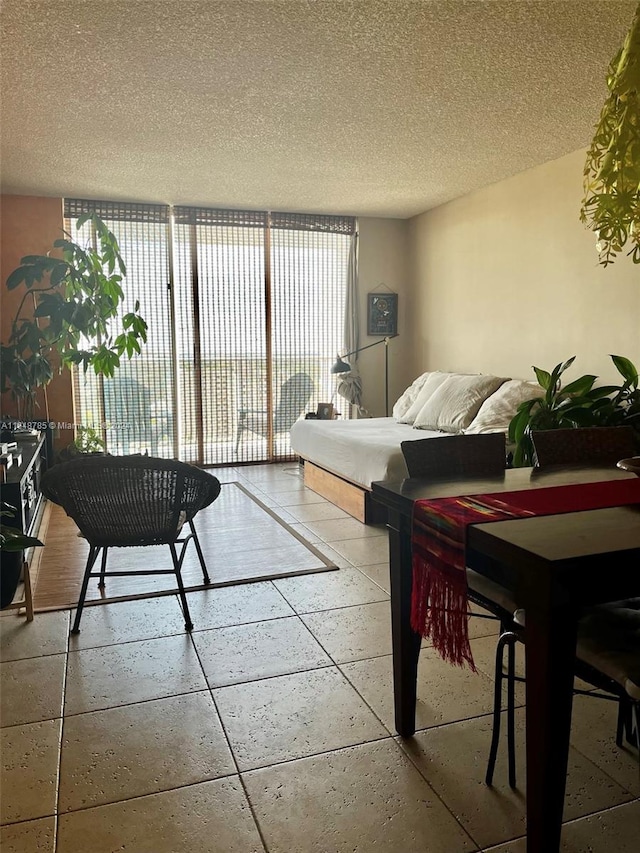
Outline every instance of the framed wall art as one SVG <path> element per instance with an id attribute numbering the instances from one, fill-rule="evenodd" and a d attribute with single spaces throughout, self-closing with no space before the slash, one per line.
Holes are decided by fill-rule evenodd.
<path id="1" fill-rule="evenodd" d="M 398 299 L 398 295 L 394 293 L 379 293 L 373 292 L 368 294 L 368 335 L 377 335 L 392 336 L 397 334 Z"/>

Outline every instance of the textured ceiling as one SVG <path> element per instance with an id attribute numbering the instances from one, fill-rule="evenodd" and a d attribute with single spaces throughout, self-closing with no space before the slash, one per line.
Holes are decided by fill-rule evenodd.
<path id="1" fill-rule="evenodd" d="M 7 193 L 85 197 L 399 217 L 414 215 L 465 193 L 587 145 L 604 98 L 606 68 L 631 23 L 636 2 L 425 0 L 112 0 L 2 0 L 2 190 Z"/>

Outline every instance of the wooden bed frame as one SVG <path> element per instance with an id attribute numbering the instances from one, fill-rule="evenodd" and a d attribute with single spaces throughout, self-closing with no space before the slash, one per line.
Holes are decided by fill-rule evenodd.
<path id="1" fill-rule="evenodd" d="M 361 522 L 367 524 L 381 524 L 387 521 L 385 507 L 373 500 L 371 490 L 361 485 L 353 483 L 328 470 L 301 458 L 304 469 L 304 484 L 313 491 L 322 496 Z"/>

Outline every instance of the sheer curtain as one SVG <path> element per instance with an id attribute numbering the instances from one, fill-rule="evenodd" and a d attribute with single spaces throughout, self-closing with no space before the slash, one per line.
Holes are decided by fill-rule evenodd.
<path id="1" fill-rule="evenodd" d="M 344 353 L 354 353 L 347 359 L 352 369 L 347 373 L 339 374 L 337 390 L 339 394 L 351 404 L 357 407 L 358 413 L 363 416 L 369 415 L 367 410 L 362 407 L 362 383 L 357 364 L 359 343 L 358 270 L 358 236 L 357 232 L 352 235 L 348 259 L 344 325 Z"/>

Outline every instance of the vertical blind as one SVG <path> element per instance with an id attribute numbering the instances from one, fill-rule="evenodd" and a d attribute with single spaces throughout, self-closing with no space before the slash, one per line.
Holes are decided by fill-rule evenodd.
<path id="1" fill-rule="evenodd" d="M 350 416 L 346 403 L 335 400 L 335 379 L 329 369 L 342 343 L 348 252 L 356 224 L 352 217 L 212 209 L 197 207 L 123 204 L 65 200 L 68 230 L 76 237 L 71 218 L 94 209 L 117 236 L 127 268 L 125 311 L 138 298 L 149 327 L 149 344 L 130 363 L 124 360 L 114 379 L 101 382 L 98 377 L 79 374 L 76 381 L 80 416 L 84 424 L 92 416 L 96 422 L 133 423 L 132 429 L 107 430 L 107 448 L 114 453 L 146 451 L 163 456 L 173 456 L 205 466 L 291 458 L 288 431 L 293 421 L 322 402 L 332 402 L 343 417 Z"/>
<path id="2" fill-rule="evenodd" d="M 254 390 L 266 388 L 266 308 L 264 296 L 266 214 L 252 212 L 176 207 L 174 213 L 177 325 L 176 333 L 181 395 L 180 410 L 183 459 L 205 465 L 223 464 L 237 461 L 234 442 L 239 414 L 245 400 L 255 399 L 260 406 L 267 404 Z"/>
<path id="3" fill-rule="evenodd" d="M 174 399 L 172 314 L 169 267 L 169 207 L 165 205 L 139 204 L 73 199 L 64 199 L 65 227 L 74 240 L 84 245 L 92 242 L 91 222 L 86 222 L 79 233 L 74 222 L 82 213 L 95 212 L 116 236 L 127 269 L 120 318 L 133 309 L 136 301 L 140 302 L 141 312 L 148 324 L 148 339 L 140 354 L 130 361 L 124 357 L 113 378 L 98 377 L 90 369 L 85 373 L 75 372 L 76 422 L 101 430 L 108 451 L 117 455 L 146 451 L 154 455 L 169 457 L 175 456 L 173 411 Z M 117 323 L 116 334 L 123 329 Z"/>

